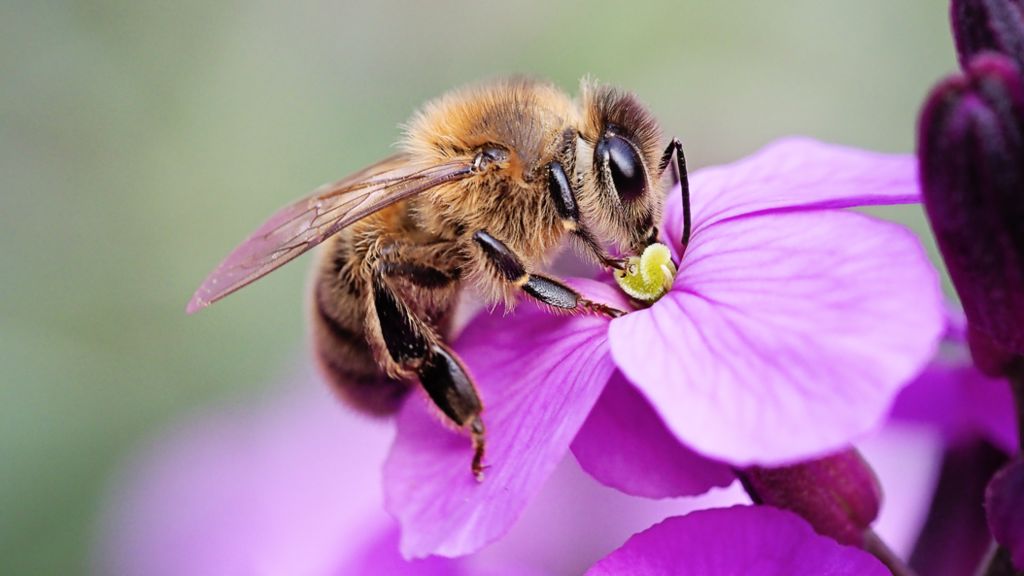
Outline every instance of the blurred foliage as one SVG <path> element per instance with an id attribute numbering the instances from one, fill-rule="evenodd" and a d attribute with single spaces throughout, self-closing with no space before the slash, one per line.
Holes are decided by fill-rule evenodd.
<path id="1" fill-rule="evenodd" d="M 931 83 L 955 67 L 943 4 L 933 0 L 670 2 L 403 3 L 365 6 L 320 1 L 207 3 L 193 0 L 169 4 L 109 0 L 77 3 L 11 1 L 0 4 L 0 271 L 0 566 L 5 574 L 74 574 L 86 568 L 107 487 L 121 462 L 187 409 L 239 400 L 265 389 L 290 361 L 305 354 L 304 289 L 309 257 L 210 310 L 187 318 L 182 309 L 197 283 L 231 247 L 275 209 L 326 180 L 334 179 L 386 155 L 405 118 L 421 102 L 461 83 L 512 72 L 545 75 L 572 92 L 586 73 L 637 92 L 659 116 L 668 132 L 683 137 L 693 167 L 735 159 L 777 136 L 796 133 L 888 151 L 911 151 L 918 106 Z M 927 233 L 918 208 L 882 211 Z"/>

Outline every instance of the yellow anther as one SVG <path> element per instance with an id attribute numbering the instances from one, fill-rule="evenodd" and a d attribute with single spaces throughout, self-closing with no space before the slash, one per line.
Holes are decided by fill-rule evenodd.
<path id="1" fill-rule="evenodd" d="M 631 256 L 626 271 L 615 271 L 614 275 L 619 286 L 632 298 L 645 302 L 653 302 L 657 300 L 670 290 L 677 272 L 673 262 L 671 252 L 665 244 L 656 243 L 647 247 L 640 257 Z"/>

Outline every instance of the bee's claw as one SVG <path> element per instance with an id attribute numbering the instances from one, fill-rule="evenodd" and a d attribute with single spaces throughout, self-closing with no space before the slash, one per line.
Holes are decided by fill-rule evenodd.
<path id="1" fill-rule="evenodd" d="M 483 483 L 485 476 L 484 471 L 492 467 L 489 465 L 479 465 L 479 467 L 475 463 L 472 472 L 475 479 L 478 483 Z"/>
<path id="2" fill-rule="evenodd" d="M 482 464 L 485 452 L 485 431 L 483 422 L 477 415 L 470 427 L 474 451 L 474 455 L 471 466 L 472 473 L 477 482 L 482 482 L 484 478 L 484 470 L 490 466 Z"/>
<path id="3" fill-rule="evenodd" d="M 625 312 L 608 305 L 584 299 L 580 301 L 579 305 L 583 308 L 590 312 L 606 316 L 613 319 L 625 315 Z"/>

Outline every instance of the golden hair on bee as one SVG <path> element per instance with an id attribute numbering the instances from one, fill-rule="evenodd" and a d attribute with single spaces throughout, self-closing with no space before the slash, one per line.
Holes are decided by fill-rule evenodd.
<path id="1" fill-rule="evenodd" d="M 578 122 L 577 105 L 570 97 L 549 83 L 522 77 L 516 77 L 467 87 L 450 92 L 426 104 L 407 125 L 401 148 L 411 156 L 433 163 L 473 154 L 488 145 L 502 150 L 501 169 L 482 174 L 472 180 L 430 191 L 411 201 L 410 206 L 424 228 L 439 236 L 462 229 L 486 230 L 519 256 L 528 268 L 541 268 L 560 244 L 564 231 L 546 188 L 548 166 L 564 146 L 562 140 Z M 486 261 L 471 258 L 467 277 L 489 301 L 501 301 L 507 308 L 515 305 L 519 288 L 495 277 Z"/>
<path id="2" fill-rule="evenodd" d="M 581 171 L 582 180 L 580 197 L 581 209 L 594 218 L 593 228 L 605 238 L 617 238 L 627 247 L 638 253 L 644 248 L 640 245 L 653 234 L 651 228 L 660 220 L 663 195 L 660 176 L 665 167 L 659 165 L 664 149 L 662 132 L 656 121 L 645 106 L 631 93 L 598 83 L 590 78 L 581 82 L 581 104 L 583 119 L 580 128 L 581 145 L 578 154 L 592 160 L 592 169 Z M 615 164 L 608 156 L 616 156 L 619 161 L 630 152 L 634 153 L 636 173 L 631 181 L 616 185 L 615 179 L 619 174 Z M 602 141 L 606 142 L 606 150 L 596 150 Z M 644 190 L 640 194 L 629 190 Z"/>
<path id="3" fill-rule="evenodd" d="M 662 206 L 661 174 L 675 155 L 686 200 L 685 165 L 679 140 L 672 140 L 659 156 L 661 133 L 649 112 L 629 93 L 584 80 L 578 102 L 548 82 L 522 77 L 504 79 L 452 91 L 424 105 L 408 122 L 399 153 L 339 181 L 325 185 L 275 214 L 224 260 L 198 288 L 187 309 L 192 313 L 251 283 L 323 242 L 312 291 L 312 338 L 319 365 L 345 401 L 371 414 L 392 414 L 417 382 L 446 420 L 469 433 L 474 448 L 471 469 L 480 479 L 485 451 L 484 407 L 468 370 L 447 343 L 454 308 L 466 285 L 474 285 L 486 299 L 511 307 L 521 295 L 560 312 L 620 315 L 621 311 L 587 299 L 560 280 L 539 272 L 567 235 L 582 254 L 607 267 L 621 269 L 627 259 L 608 254 L 606 244 L 616 244 L 628 254 L 639 254 L 657 239 L 656 223 Z"/>

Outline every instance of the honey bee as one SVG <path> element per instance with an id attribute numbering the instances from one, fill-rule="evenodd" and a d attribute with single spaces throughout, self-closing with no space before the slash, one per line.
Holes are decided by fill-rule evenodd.
<path id="1" fill-rule="evenodd" d="M 417 380 L 446 419 L 471 437 L 474 453 L 470 469 L 479 480 L 484 468 L 485 440 L 483 405 L 467 368 L 446 342 L 454 306 L 464 285 L 473 283 L 488 300 L 512 306 L 520 292 L 556 311 L 596 313 L 616 317 L 624 312 L 589 300 L 558 279 L 536 272 L 567 235 L 580 253 L 606 267 L 621 269 L 626 260 L 608 254 L 604 243 L 616 244 L 620 253 L 638 254 L 657 240 L 663 193 L 662 176 L 673 157 L 684 200 L 684 247 L 689 237 L 689 207 L 685 160 L 678 138 L 663 146 L 661 131 L 652 115 L 632 94 L 584 79 L 578 102 L 547 82 L 514 77 L 456 90 L 426 104 L 409 122 L 398 153 L 344 179 L 324 186 L 275 214 L 221 262 L 197 290 L 186 308 L 190 314 L 236 291 L 323 242 L 311 299 L 314 348 L 323 372 L 348 403 L 373 414 L 392 414 Z"/>

